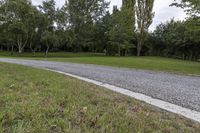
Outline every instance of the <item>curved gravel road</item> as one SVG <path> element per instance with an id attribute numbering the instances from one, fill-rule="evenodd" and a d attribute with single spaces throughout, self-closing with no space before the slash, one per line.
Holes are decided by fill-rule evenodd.
<path id="1" fill-rule="evenodd" d="M 38 61 L 30 60 L 14 59 L 0 58 L 0 62 L 14 63 L 17 64 L 35 67 L 43 68 L 47 68 L 64 72 L 80 76 L 99 81 L 110 84 L 127 89 L 135 92 L 142 93 L 146 95 L 172 103 L 180 106 L 188 108 L 193 110 L 200 111 L 200 77 L 186 76 L 166 73 L 158 72 L 143 70 L 120 68 L 101 66 L 84 64 L 70 63 L 55 62 L 45 61 Z"/>

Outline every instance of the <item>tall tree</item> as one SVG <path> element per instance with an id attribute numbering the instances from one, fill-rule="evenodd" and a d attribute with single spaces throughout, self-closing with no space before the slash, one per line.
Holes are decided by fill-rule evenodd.
<path id="1" fill-rule="evenodd" d="M 39 6 L 39 7 L 41 11 L 45 17 L 44 22 L 46 25 L 47 26 L 43 27 L 43 31 L 41 35 L 42 35 L 41 40 L 45 45 L 44 46 L 46 47 L 45 54 L 46 57 L 49 51 L 51 45 L 52 46 L 56 44 L 55 29 L 55 24 L 57 16 L 56 15 L 55 0 L 47 0 L 43 1 L 43 2 L 42 6 Z"/>
<path id="2" fill-rule="evenodd" d="M 93 33 L 94 31 L 93 47 L 93 51 L 100 52 L 105 52 L 107 56 L 108 54 L 109 38 L 109 32 L 112 25 L 111 18 L 112 18 L 110 12 L 108 11 L 104 17 L 102 17 L 100 21 L 98 21 L 95 23 Z"/>
<path id="3" fill-rule="evenodd" d="M 57 43 L 57 38 L 55 34 L 56 33 L 54 33 L 50 31 L 46 31 L 42 33 L 42 35 L 41 40 L 46 47 L 45 56 L 46 57 L 47 57 L 50 47 L 52 47 L 56 45 Z"/>
<path id="4" fill-rule="evenodd" d="M 30 24 L 29 26 L 30 19 L 32 19 L 31 15 L 32 13 L 32 7 L 31 3 L 27 0 L 7 0 L 2 7 L 2 8 L 5 12 L 4 18 L 5 18 L 3 23 L 7 23 L 8 27 L 8 31 L 13 34 L 13 39 L 17 41 L 15 41 L 17 45 L 16 45 L 18 49 L 18 52 L 21 54 L 27 44 L 29 38 L 30 38 L 29 30 Z"/>
<path id="5" fill-rule="evenodd" d="M 154 15 L 153 11 L 154 1 L 155 0 L 137 0 L 136 3 L 136 10 L 137 20 L 138 36 L 137 54 L 137 56 L 140 56 L 142 47 L 144 45 L 145 39 L 146 39 L 148 30 L 150 25 L 152 24 Z"/>
<path id="6" fill-rule="evenodd" d="M 111 46 L 114 46 L 118 53 L 118 56 L 126 56 L 128 51 L 132 47 L 131 45 L 131 41 L 133 37 L 134 33 L 135 27 L 133 24 L 133 20 L 128 17 L 132 15 L 131 14 L 130 10 L 124 7 L 119 11 L 117 11 L 113 13 L 112 18 L 112 25 L 109 32 L 109 39 Z"/>
<path id="7" fill-rule="evenodd" d="M 55 0 L 45 0 L 44 2 L 43 0 L 42 6 L 39 6 L 40 9 L 44 14 L 47 18 L 48 19 L 48 23 L 47 27 L 53 27 L 54 25 L 54 23 L 56 19 L 56 11 L 55 4 Z"/>
<path id="8" fill-rule="evenodd" d="M 135 27 L 135 4 L 136 0 L 123 0 L 122 3 L 123 5 L 124 6 L 122 7 L 127 9 L 129 13 L 127 14 L 131 15 L 132 22 Z"/>
<path id="9" fill-rule="evenodd" d="M 67 1 L 60 9 L 58 8 L 56 12 L 56 19 L 57 29 L 62 30 L 60 29 L 65 30 L 69 27 L 69 16 L 68 11 L 67 7 L 68 9 L 67 5 Z"/>
<path id="10" fill-rule="evenodd" d="M 80 51 L 82 47 L 88 46 L 91 42 L 93 36 L 92 31 L 94 23 L 97 21 L 106 14 L 106 12 L 109 3 L 104 0 L 68 0 L 67 6 L 69 15 L 69 20 L 70 28 L 72 29 L 74 37 L 73 41 L 73 45 L 75 49 L 75 51 Z"/>

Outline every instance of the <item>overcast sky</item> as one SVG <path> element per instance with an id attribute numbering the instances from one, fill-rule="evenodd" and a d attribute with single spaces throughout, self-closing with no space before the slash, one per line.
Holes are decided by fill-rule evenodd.
<path id="1" fill-rule="evenodd" d="M 184 10 L 174 7 L 169 7 L 169 5 L 174 1 L 172 0 L 155 0 L 154 6 L 155 16 L 153 23 L 150 28 L 150 30 L 154 30 L 156 26 L 157 25 L 161 23 L 162 22 L 166 22 L 166 21 L 171 19 L 172 18 L 173 18 L 177 20 L 183 20 L 186 16 L 186 14 L 182 11 Z M 107 0 L 111 2 L 110 6 L 110 10 L 112 10 L 113 5 L 118 5 L 116 6 L 121 7 L 122 3 L 122 0 Z M 65 0 L 55 0 L 58 7 L 60 7 L 64 4 Z M 33 4 L 37 5 L 42 3 L 42 0 L 32 0 Z"/>

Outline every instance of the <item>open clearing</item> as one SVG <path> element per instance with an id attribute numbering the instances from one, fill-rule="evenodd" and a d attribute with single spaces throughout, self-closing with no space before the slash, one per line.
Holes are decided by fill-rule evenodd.
<path id="1" fill-rule="evenodd" d="M 0 63 L 0 87 L 1 91 L 0 96 L 0 132 L 33 132 L 37 133 L 48 132 L 120 132 L 171 132 L 175 133 L 184 132 L 191 132 L 195 133 L 200 132 L 200 126 L 199 124 L 151 106 L 116 93 L 110 91 L 66 76 L 51 72 L 17 65 Z"/>
<path id="2" fill-rule="evenodd" d="M 54 53 L 49 53 L 48 57 L 44 59 L 44 53 L 36 53 L 35 58 L 32 53 L 24 53 L 21 55 L 14 53 L 14 56 L 10 56 L 10 53 L 6 52 L 0 52 L 0 56 L 6 58 L 10 57 L 13 58 L 21 58 L 39 60 L 53 61 L 64 62 L 72 62 L 77 63 L 92 64 L 110 66 L 116 67 L 131 68 L 141 69 L 158 71 L 162 71 L 181 74 L 187 74 L 200 75 L 200 62 L 186 61 L 176 59 L 172 59 L 160 57 L 109 57 L 102 55 L 104 54 L 86 53 L 66 53 L 62 52 Z"/>

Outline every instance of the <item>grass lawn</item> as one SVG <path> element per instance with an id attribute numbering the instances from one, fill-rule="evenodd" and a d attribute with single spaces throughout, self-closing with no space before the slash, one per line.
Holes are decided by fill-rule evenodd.
<path id="1" fill-rule="evenodd" d="M 105 56 L 104 54 L 100 53 L 80 53 L 64 52 L 50 52 L 48 53 L 48 57 L 45 58 L 47 58 L 66 58 L 81 57 L 94 57 Z M 0 57 L 14 57 L 29 58 L 44 58 L 46 57 L 45 56 L 45 54 L 41 52 L 36 52 L 35 56 L 34 57 L 33 53 L 27 52 L 25 52 L 20 55 L 19 53 L 15 52 L 14 51 L 13 56 L 11 56 L 11 52 L 1 51 L 0 52 Z"/>
<path id="2" fill-rule="evenodd" d="M 22 58 L 40 60 L 56 61 L 63 62 L 69 62 L 80 63 L 93 64 L 110 66 L 132 68 L 149 70 L 162 71 L 175 73 L 184 74 L 191 74 L 200 75 L 200 62 L 185 61 L 181 60 L 173 59 L 158 57 L 107 57 L 101 54 L 83 53 L 76 53 L 78 54 L 72 53 L 49 53 L 49 57 L 45 58 L 43 53 L 37 53 L 35 58 L 32 53 L 25 53 L 20 56 L 16 54 L 12 57 L 18 58 Z M 3 57 L 10 57 L 10 53 L 4 52 L 0 52 L 0 56 Z"/>
<path id="3" fill-rule="evenodd" d="M 177 115 L 167 112 L 130 98 L 110 91 L 103 88 L 59 74 L 47 71 L 12 64 L 0 63 L 0 116 L 0 132 L 9 133 L 46 133 L 87 132 L 95 132 L 93 133 L 108 132 L 113 133 L 118 132 L 123 133 L 127 132 L 150 133 L 154 132 L 159 133 L 178 133 L 182 132 L 189 133 L 195 133 L 200 132 L 200 124 L 181 117 Z"/>

